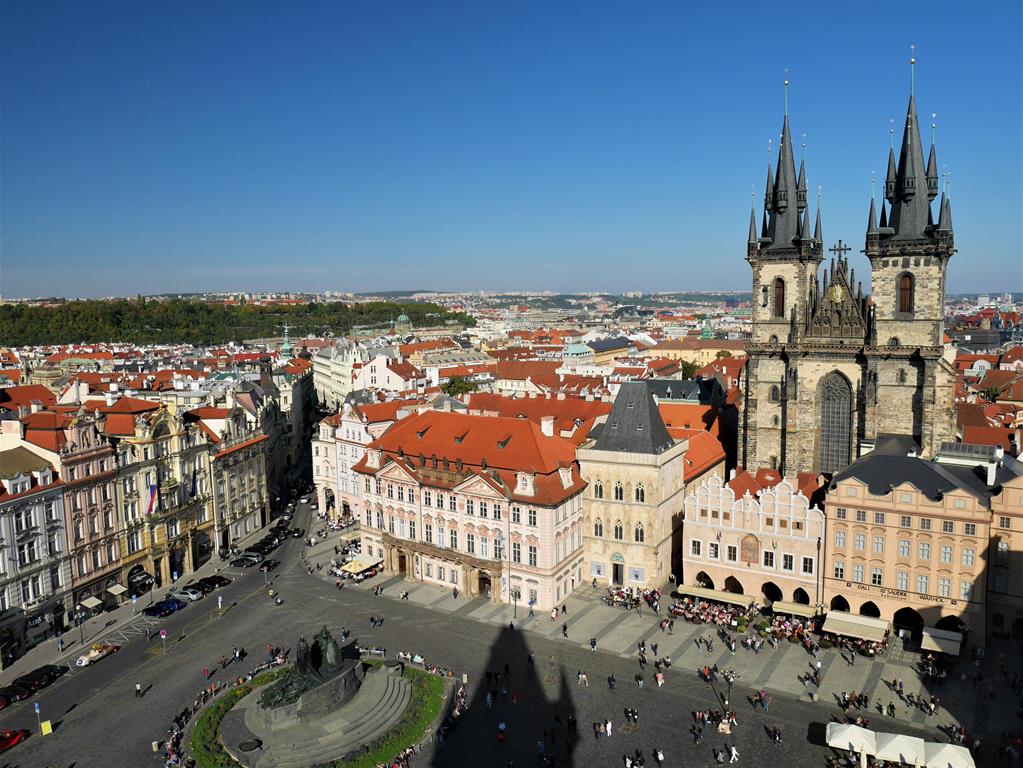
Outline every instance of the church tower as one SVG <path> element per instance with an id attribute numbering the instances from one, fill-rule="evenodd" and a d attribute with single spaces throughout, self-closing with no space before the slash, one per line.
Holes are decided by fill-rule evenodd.
<path id="1" fill-rule="evenodd" d="M 893 145 L 889 149 L 888 168 L 879 221 L 875 216 L 875 203 L 871 200 L 864 251 L 872 266 L 873 329 L 872 350 L 868 380 L 871 384 L 867 407 L 876 412 L 874 433 L 863 436 L 868 441 L 876 440 L 877 434 L 893 433 L 911 434 L 920 441 L 924 455 L 933 455 L 942 440 L 951 440 L 951 377 L 943 357 L 944 345 L 944 301 L 948 261 L 955 252 L 950 200 L 942 192 L 934 215 L 933 202 L 940 192 L 933 132 L 926 165 L 912 86 L 897 164 Z"/>
<path id="2" fill-rule="evenodd" d="M 792 146 L 786 94 L 786 111 L 784 115 L 776 171 L 768 165 L 762 226 L 758 236 L 755 210 L 751 211 L 747 256 L 753 275 L 752 343 L 747 372 L 746 399 L 741 430 L 740 460 L 751 466 L 784 467 L 788 398 L 796 393 L 795 370 L 790 366 L 789 350 L 804 334 L 811 292 L 816 285 L 816 274 L 823 257 L 820 213 L 818 209 L 814 232 L 811 233 L 807 195 L 805 165 L 802 159 L 797 176 Z M 751 354 L 754 348 L 761 354 Z"/>

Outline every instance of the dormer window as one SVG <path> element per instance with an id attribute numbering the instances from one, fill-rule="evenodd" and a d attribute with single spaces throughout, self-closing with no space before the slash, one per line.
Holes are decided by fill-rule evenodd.
<path id="1" fill-rule="evenodd" d="M 530 473 L 520 472 L 516 474 L 516 494 L 531 496 L 534 492 L 534 475 Z"/>

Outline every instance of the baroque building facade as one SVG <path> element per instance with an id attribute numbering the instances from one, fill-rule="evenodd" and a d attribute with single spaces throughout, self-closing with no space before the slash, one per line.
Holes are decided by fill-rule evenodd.
<path id="1" fill-rule="evenodd" d="M 944 355 L 943 304 L 947 264 L 955 251 L 949 199 L 942 193 L 936 218 L 931 203 L 938 195 L 938 169 L 933 141 L 925 165 L 914 99 L 911 94 L 898 161 L 891 146 L 880 218 L 871 199 L 864 252 L 870 263 L 873 295 L 867 296 L 844 255 L 849 249 L 839 241 L 832 264 L 820 275 L 824 252 L 820 207 L 811 230 L 804 163 L 796 173 L 787 112 L 784 119 L 776 171 L 769 166 L 762 223 L 758 233 L 755 209 L 751 215 L 746 257 L 753 271 L 752 337 L 748 352 L 744 413 L 740 421 L 740 462 L 749 468 L 770 467 L 792 476 L 799 472 L 835 473 L 874 447 L 880 435 L 895 434 L 913 437 L 924 456 L 932 456 L 943 441 L 952 439 L 952 392 L 955 373 Z"/>

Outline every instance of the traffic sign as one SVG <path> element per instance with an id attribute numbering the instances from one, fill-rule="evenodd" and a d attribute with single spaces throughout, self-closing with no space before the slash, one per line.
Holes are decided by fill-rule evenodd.
<path id="1" fill-rule="evenodd" d="M 41 710 L 39 702 L 35 702 L 34 705 L 34 709 L 36 714 L 39 714 Z"/>
<path id="2" fill-rule="evenodd" d="M 167 631 L 165 629 L 161 629 L 160 632 L 160 638 L 162 639 L 166 639 L 167 635 Z"/>

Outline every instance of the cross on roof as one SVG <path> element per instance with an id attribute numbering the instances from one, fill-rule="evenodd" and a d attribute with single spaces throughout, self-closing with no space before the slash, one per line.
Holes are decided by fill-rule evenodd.
<path id="1" fill-rule="evenodd" d="M 845 253 L 849 252 L 852 249 L 847 245 L 840 239 L 839 240 L 836 245 L 835 245 L 829 249 L 829 252 L 837 254 L 840 258 L 844 257 Z"/>

